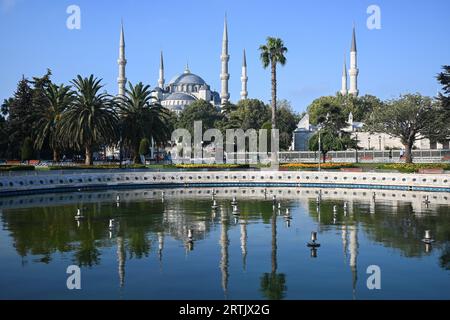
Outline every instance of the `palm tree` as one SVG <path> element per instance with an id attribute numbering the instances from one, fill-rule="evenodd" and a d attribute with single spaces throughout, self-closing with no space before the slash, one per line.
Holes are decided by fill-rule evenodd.
<path id="1" fill-rule="evenodd" d="M 143 138 L 152 139 L 157 144 L 163 144 L 169 140 L 171 135 L 169 121 L 169 111 L 158 103 L 152 93 L 149 86 L 140 82 L 134 86 L 130 83 L 125 96 L 119 97 L 119 101 L 118 105 L 121 124 L 122 140 L 123 144 L 132 150 L 134 163 L 139 163 L 139 148 L 140 142 Z"/>
<path id="2" fill-rule="evenodd" d="M 276 104 L 277 98 L 276 67 L 279 62 L 283 67 L 286 62 L 286 58 L 284 54 L 289 50 L 284 46 L 283 40 L 279 38 L 267 37 L 267 42 L 265 45 L 261 45 L 259 49 L 261 51 L 260 56 L 264 69 L 271 65 L 271 94 L 272 98 L 271 102 L 272 116 L 272 129 L 276 129 Z"/>
<path id="3" fill-rule="evenodd" d="M 52 83 L 45 89 L 44 93 L 46 101 L 46 107 L 42 109 L 38 113 L 36 127 L 37 133 L 35 143 L 35 148 L 40 151 L 45 141 L 48 141 L 49 145 L 53 152 L 53 161 L 55 162 L 59 161 L 59 152 L 61 148 L 61 141 L 59 133 L 61 116 L 65 110 L 71 107 L 74 100 L 74 92 L 72 91 L 70 86 L 66 86 L 62 84 L 58 86 Z"/>
<path id="4" fill-rule="evenodd" d="M 65 145 L 85 151 L 85 165 L 92 165 L 93 161 L 92 156 L 94 148 L 101 144 L 110 144 L 115 142 L 118 135 L 118 117 L 116 112 L 114 99 L 105 92 L 101 93 L 99 92 L 103 87 L 101 80 L 92 75 L 88 78 L 82 78 L 79 74 L 77 78 L 71 81 L 77 90 L 73 105 L 62 114 L 60 133 L 64 140 Z"/>

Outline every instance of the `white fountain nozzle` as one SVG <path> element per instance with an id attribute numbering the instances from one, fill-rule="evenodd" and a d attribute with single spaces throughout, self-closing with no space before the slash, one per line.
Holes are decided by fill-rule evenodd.
<path id="1" fill-rule="evenodd" d="M 424 238 L 427 239 L 431 239 L 431 231 L 429 230 L 425 230 L 425 234 Z"/>
<path id="2" fill-rule="evenodd" d="M 313 232 L 315 231 L 311 232 L 311 241 L 315 242 L 316 240 L 317 242 L 317 232 Z"/>

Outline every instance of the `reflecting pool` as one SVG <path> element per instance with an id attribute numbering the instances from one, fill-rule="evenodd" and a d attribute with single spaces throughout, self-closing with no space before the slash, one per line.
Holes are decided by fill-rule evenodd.
<path id="1" fill-rule="evenodd" d="M 228 188 L 224 189 L 191 189 L 137 190 L 52 194 L 0 199 L 0 299 L 450 299 L 450 203 L 448 193 L 416 193 L 403 191 L 329 190 L 285 188 Z M 79 266 L 81 271 L 81 290 L 68 290 L 66 269 L 71 265 Z M 370 275 L 367 270 L 372 264 L 379 267 L 381 288 L 370 290 L 367 285 Z M 313 232 L 317 232 L 317 248 L 307 246 Z M 430 245 L 423 242 L 426 229 L 434 241 Z M 237 203 L 234 209 L 231 204 L 235 195 Z M 75 218 L 80 208 L 80 218 Z"/>

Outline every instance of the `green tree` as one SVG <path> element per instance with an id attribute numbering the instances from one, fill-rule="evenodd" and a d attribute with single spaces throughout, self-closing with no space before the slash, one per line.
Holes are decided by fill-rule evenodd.
<path id="1" fill-rule="evenodd" d="M 277 113 L 277 127 L 279 130 L 279 146 L 281 150 L 288 150 L 291 144 L 293 132 L 296 128 L 299 121 L 300 120 L 299 115 L 294 112 L 289 101 L 285 100 L 277 101 L 278 108 Z"/>
<path id="2" fill-rule="evenodd" d="M 443 71 L 437 75 L 437 79 L 442 86 L 442 92 L 440 92 L 438 96 L 438 100 L 440 101 L 442 106 L 445 110 L 450 112 L 450 65 L 445 65 L 442 67 Z"/>
<path id="3" fill-rule="evenodd" d="M 450 66 L 446 65 L 448 66 L 443 66 L 443 71 L 438 74 L 437 78 L 439 82 L 442 86 L 442 91 L 438 94 L 437 101 L 440 105 L 440 111 L 437 115 L 437 121 L 442 125 L 438 128 L 436 128 L 434 132 L 430 132 L 428 138 L 433 141 L 437 141 L 443 143 L 447 143 L 450 139 L 450 80 Z"/>
<path id="4" fill-rule="evenodd" d="M 70 86 L 50 84 L 44 91 L 45 97 L 42 101 L 43 106 L 39 109 L 36 124 L 35 122 L 36 139 L 34 144 L 37 150 L 41 150 L 46 140 L 53 152 L 53 161 L 57 162 L 59 160 L 62 143 L 59 132 L 62 114 L 66 110 L 71 107 L 74 100 L 74 94 Z"/>
<path id="5" fill-rule="evenodd" d="M 419 94 L 407 94 L 399 97 L 398 99 L 390 100 L 385 107 L 376 108 L 372 113 L 366 125 L 367 129 L 372 132 L 386 133 L 392 136 L 400 139 L 405 148 L 405 161 L 412 164 L 412 147 L 417 140 L 423 139 L 431 132 L 435 132 L 440 129 L 441 123 L 435 120 L 440 111 L 432 104 L 432 100 Z"/>
<path id="6" fill-rule="evenodd" d="M 33 93 L 27 79 L 23 77 L 19 82 L 13 97 L 5 101 L 2 108 L 4 112 L 7 112 L 8 116 L 7 124 L 5 126 L 8 137 L 8 147 L 7 156 L 10 158 L 20 158 L 21 154 L 20 149 L 23 144 L 26 137 L 32 136 L 32 126 L 31 115 L 33 112 L 33 107 L 32 103 Z"/>
<path id="7" fill-rule="evenodd" d="M 339 93 L 335 96 L 324 96 L 316 99 L 309 105 L 307 109 L 310 116 L 310 120 L 312 124 L 317 124 L 318 117 L 323 115 L 323 106 L 326 104 L 334 105 L 340 107 L 346 119 L 348 119 L 349 114 L 352 113 L 354 121 L 365 122 L 367 117 L 374 109 L 382 106 L 383 102 L 375 96 L 370 95 L 366 95 L 359 97 L 355 97 L 352 95 L 342 95 Z"/>
<path id="8" fill-rule="evenodd" d="M 132 150 L 134 163 L 140 163 L 139 150 L 141 140 L 145 138 L 152 139 L 157 143 L 164 143 L 170 139 L 171 131 L 171 127 L 169 124 L 169 115 L 168 110 L 160 105 L 152 94 L 149 86 L 141 82 L 133 86 L 130 82 L 125 97 L 119 97 L 118 102 L 123 144 Z"/>
<path id="9" fill-rule="evenodd" d="M 204 131 L 216 127 L 216 123 L 222 119 L 223 115 L 210 103 L 202 99 L 195 101 L 189 105 L 185 107 L 183 111 L 180 114 L 177 124 L 177 128 L 184 128 L 188 130 L 193 137 L 194 121 L 202 121 L 202 126 Z"/>
<path id="10" fill-rule="evenodd" d="M 92 155 L 95 147 L 101 144 L 111 144 L 117 141 L 118 131 L 118 117 L 115 108 L 114 100 L 105 92 L 99 93 L 103 86 L 100 81 L 102 80 L 92 76 L 84 78 L 79 75 L 72 82 L 76 89 L 76 93 L 74 101 L 70 108 L 66 109 L 63 113 L 61 119 L 61 137 L 64 138 L 64 145 L 81 150 L 84 149 L 85 155 L 85 165 L 92 165 L 93 161 Z"/>
<path id="11" fill-rule="evenodd" d="M 315 151 L 319 151 L 319 134 L 320 136 L 320 148 L 323 160 L 325 163 L 326 155 L 329 151 L 335 151 L 346 150 L 350 148 L 355 148 L 357 143 L 356 141 L 352 139 L 350 133 L 342 130 L 347 126 L 345 115 L 341 107 L 326 103 L 320 107 L 321 112 L 319 114 L 317 118 L 318 124 L 320 126 L 320 130 L 311 137 L 309 141 L 309 149 Z"/>
<path id="12" fill-rule="evenodd" d="M 21 150 L 21 157 L 22 161 L 27 161 L 33 159 L 34 154 L 33 143 L 32 139 L 30 137 L 26 137 L 24 141 Z"/>
<path id="13" fill-rule="evenodd" d="M 276 74 L 277 68 L 277 64 L 284 66 L 286 62 L 286 58 L 285 55 L 288 50 L 285 46 L 282 39 L 278 38 L 271 37 L 267 37 L 267 41 L 266 44 L 260 46 L 260 58 L 265 69 L 270 65 L 271 69 L 271 93 L 272 101 L 271 99 L 272 119 L 272 129 L 278 128 L 276 126 L 277 96 L 277 78 Z"/>
<path id="14" fill-rule="evenodd" d="M 139 154 L 145 156 L 149 153 L 150 143 L 148 139 L 147 138 L 143 138 L 140 143 L 139 150 Z"/>
<path id="15" fill-rule="evenodd" d="M 240 120 L 240 127 L 244 130 L 253 129 L 257 130 L 261 128 L 264 123 L 270 120 L 270 111 L 269 107 L 260 100 L 254 99 L 245 99 L 238 102 L 236 110 L 231 114 L 237 117 L 236 118 Z"/>

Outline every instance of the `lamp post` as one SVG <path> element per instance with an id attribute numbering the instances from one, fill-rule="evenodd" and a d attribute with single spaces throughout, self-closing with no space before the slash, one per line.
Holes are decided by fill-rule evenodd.
<path id="1" fill-rule="evenodd" d="M 381 152 L 381 139 L 382 141 L 381 134 L 378 138 L 379 142 L 379 149 Z"/>
<path id="2" fill-rule="evenodd" d="M 356 131 L 355 136 L 356 141 L 355 152 L 355 162 L 358 163 L 358 135 Z"/>
<path id="3" fill-rule="evenodd" d="M 371 138 L 369 135 L 368 140 L 368 150 L 372 149 L 371 148 L 370 144 Z"/>

